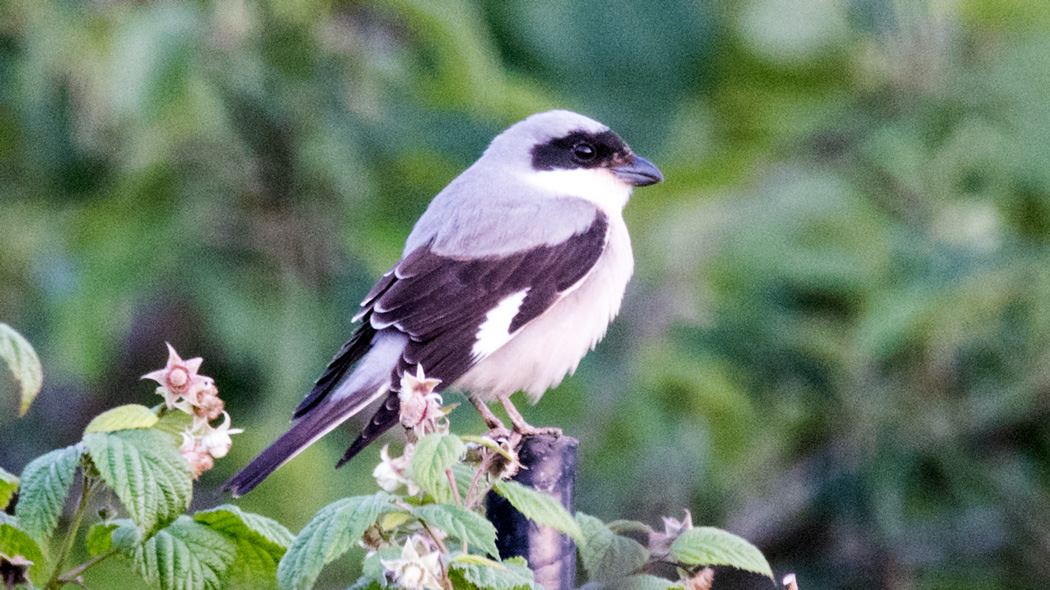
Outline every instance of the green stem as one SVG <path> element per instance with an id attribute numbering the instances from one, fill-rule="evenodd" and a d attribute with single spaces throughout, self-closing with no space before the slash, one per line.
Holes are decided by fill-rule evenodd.
<path id="1" fill-rule="evenodd" d="M 70 553 L 75 540 L 85 512 L 89 497 L 92 491 L 92 479 L 85 475 L 82 481 L 82 490 L 78 506 L 73 518 L 71 525 L 55 563 L 52 574 L 46 586 L 46 590 L 56 590 L 62 587 L 66 582 L 60 574 L 63 563 Z"/>
<path id="2" fill-rule="evenodd" d="M 93 557 L 82 564 L 72 569 L 59 577 L 59 580 L 66 583 L 73 582 L 77 582 L 76 578 L 82 574 L 88 568 L 104 560 L 118 552 L 116 549 L 110 549 Z"/>

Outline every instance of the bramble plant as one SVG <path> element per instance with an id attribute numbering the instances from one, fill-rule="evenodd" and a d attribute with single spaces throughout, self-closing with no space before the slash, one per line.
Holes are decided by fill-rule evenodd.
<path id="1" fill-rule="evenodd" d="M 662 532 L 635 521 L 604 522 L 578 511 L 574 517 L 553 498 L 509 480 L 521 467 L 514 449 L 518 440 L 451 434 L 442 397 L 433 391 L 439 381 L 425 377 L 422 368 L 401 378 L 401 420 L 410 440 L 397 458 L 385 446 L 373 474 L 381 490 L 375 494 L 343 498 L 323 507 L 295 537 L 276 521 L 229 504 L 187 515 L 194 480 L 229 451 L 234 430 L 212 379 L 200 374 L 201 358 L 183 360 L 169 344 L 168 365 L 143 377 L 157 381 L 164 402 L 152 408 L 133 404 L 111 409 L 90 421 L 80 442 L 30 461 L 19 478 L 0 468 L 0 583 L 5 588 L 58 588 L 71 583 L 86 587 L 82 573 L 111 556 L 126 561 L 150 586 L 162 590 L 247 588 L 311 589 L 323 568 L 358 544 L 367 549 L 360 578 L 351 588 L 373 590 L 396 587 L 412 590 L 504 590 L 540 588 L 523 558 L 498 559 L 495 527 L 483 516 L 483 501 L 488 492 L 499 494 L 529 519 L 568 535 L 576 542 L 588 590 L 620 588 L 704 590 L 711 587 L 715 566 L 730 566 L 772 577 L 772 571 L 762 554 L 744 539 L 713 527 L 694 527 L 688 512 L 682 520 L 665 518 Z M 5 324 L 0 324 L 0 353 L 20 383 L 23 415 L 42 384 L 40 363 L 28 342 Z M 124 507 L 128 517 L 118 518 L 107 508 L 82 536 L 89 560 L 65 570 L 93 496 L 108 488 Z M 71 490 L 75 488 L 81 494 L 67 528 L 56 538 L 59 518 Z M 670 566 L 678 573 L 676 581 L 659 577 L 652 571 Z M 792 575 L 783 582 L 796 589 Z"/>

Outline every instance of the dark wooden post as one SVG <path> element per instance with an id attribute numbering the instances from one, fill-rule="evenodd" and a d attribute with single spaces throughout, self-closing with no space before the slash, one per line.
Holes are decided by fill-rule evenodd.
<path id="1" fill-rule="evenodd" d="M 575 587 L 576 569 L 575 546 L 571 539 L 549 527 L 539 526 L 528 520 L 502 497 L 490 492 L 486 500 L 487 516 L 497 529 L 497 545 L 501 558 L 516 556 L 525 557 L 538 582 L 547 590 L 570 590 Z M 515 481 L 555 498 L 572 514 L 578 440 L 567 436 L 538 435 L 523 438 L 518 450 L 523 469 L 514 477 Z"/>

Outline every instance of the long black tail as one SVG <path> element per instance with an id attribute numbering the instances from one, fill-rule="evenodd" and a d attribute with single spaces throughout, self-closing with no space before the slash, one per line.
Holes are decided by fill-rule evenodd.
<path id="1" fill-rule="evenodd" d="M 236 497 L 250 491 L 260 483 L 275 470 L 325 434 L 356 413 L 339 412 L 336 408 L 326 407 L 334 404 L 323 404 L 314 408 L 312 412 L 301 418 L 286 432 L 247 465 L 234 475 L 222 488 Z"/>
<path id="2" fill-rule="evenodd" d="M 312 400 L 310 406 L 296 420 L 288 431 L 282 435 L 251 462 L 232 477 L 223 487 L 237 497 L 253 489 L 275 470 L 307 447 L 389 391 L 394 368 L 401 356 L 407 337 L 399 333 L 383 334 L 374 340 L 372 348 L 358 364 L 352 374 L 320 399 Z M 397 422 L 396 404 L 398 396 L 394 395 L 395 411 L 392 423 L 385 403 L 377 413 L 383 423 L 382 432 Z M 357 441 L 367 436 L 369 442 L 378 435 L 371 421 Z"/>

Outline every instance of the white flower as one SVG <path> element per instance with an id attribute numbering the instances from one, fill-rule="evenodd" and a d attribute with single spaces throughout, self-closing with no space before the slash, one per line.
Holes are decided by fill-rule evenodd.
<path id="1" fill-rule="evenodd" d="M 440 561 L 440 554 L 437 550 L 429 551 L 426 542 L 419 536 L 414 536 L 407 539 L 400 558 L 388 560 L 384 559 L 380 560 L 384 568 L 404 590 L 442 590 L 441 580 L 443 576 L 443 572 Z"/>
<path id="2" fill-rule="evenodd" d="M 203 445 L 208 451 L 211 456 L 215 458 L 222 458 L 228 453 L 232 445 L 231 435 L 243 432 L 243 429 L 235 428 L 230 428 L 231 419 L 228 413 L 223 410 L 222 414 L 224 418 L 223 422 L 219 427 L 215 428 L 205 423 L 205 430 L 201 440 Z"/>
<path id="3" fill-rule="evenodd" d="M 214 459 L 223 457 L 227 455 L 232 445 L 231 435 L 243 432 L 240 428 L 230 428 L 231 419 L 228 413 L 222 412 L 224 419 L 221 425 L 217 427 L 211 426 L 207 421 L 194 416 L 193 425 L 182 433 L 183 442 L 179 449 L 180 453 L 184 456 L 194 469 L 195 476 L 199 477 L 203 472 L 211 469 L 214 464 Z"/>
<path id="4" fill-rule="evenodd" d="M 385 491 L 392 492 L 402 485 L 403 479 L 393 466 L 387 453 L 387 446 L 384 446 L 381 452 L 382 458 L 381 462 L 377 465 L 373 472 L 373 476 L 376 480 L 378 485 Z"/>
<path id="5" fill-rule="evenodd" d="M 399 395 L 400 421 L 405 428 L 417 430 L 417 434 L 425 434 L 435 432 L 439 430 L 438 422 L 445 417 L 442 407 L 443 401 L 442 396 L 433 391 L 441 381 L 437 379 L 425 377 L 422 366 L 418 364 L 415 376 L 406 372 L 401 379 Z"/>
<path id="6" fill-rule="evenodd" d="M 389 445 L 384 445 L 381 451 L 381 461 L 373 471 L 373 476 L 381 488 L 389 492 L 394 492 L 400 485 L 406 485 L 409 496 L 419 493 L 420 488 L 405 475 L 411 457 L 412 445 L 406 445 L 404 455 L 396 458 L 391 458 L 389 454 Z"/>

